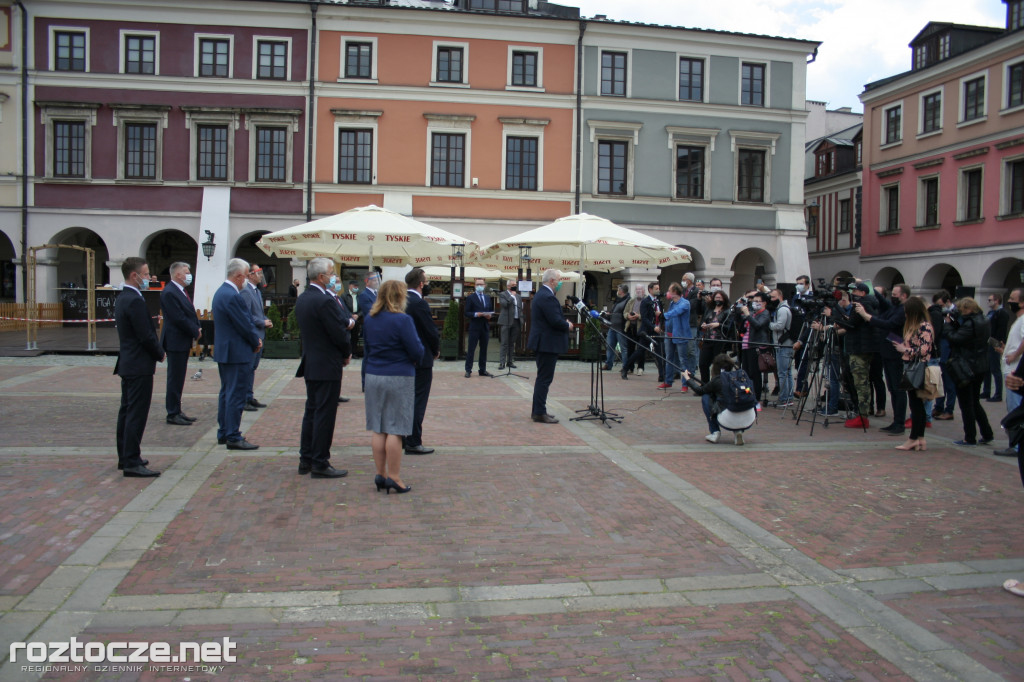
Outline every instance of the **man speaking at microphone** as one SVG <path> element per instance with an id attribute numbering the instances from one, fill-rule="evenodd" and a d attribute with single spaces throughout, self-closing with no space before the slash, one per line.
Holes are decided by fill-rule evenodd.
<path id="1" fill-rule="evenodd" d="M 558 423 L 558 419 L 546 412 L 546 401 L 549 389 L 553 379 L 558 356 L 568 350 L 568 334 L 573 328 L 573 324 L 564 318 L 561 307 L 555 297 L 554 290 L 560 277 L 560 272 L 556 269 L 549 269 L 542 274 L 542 282 L 532 306 L 532 322 L 527 347 L 536 353 L 537 375 L 533 397 L 532 418 L 535 422 L 551 424 Z"/>

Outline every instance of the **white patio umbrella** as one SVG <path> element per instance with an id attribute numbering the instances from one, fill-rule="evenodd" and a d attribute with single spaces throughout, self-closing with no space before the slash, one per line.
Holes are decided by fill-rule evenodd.
<path id="1" fill-rule="evenodd" d="M 339 214 L 264 235 L 255 245 L 270 256 L 302 258 L 327 257 L 348 266 L 397 266 L 412 265 L 421 267 L 451 263 L 452 244 L 465 244 L 464 252 L 470 254 L 479 247 L 476 243 L 455 234 L 374 205 L 351 209 Z"/>
<path id="2" fill-rule="evenodd" d="M 479 278 L 487 280 L 494 280 L 514 278 L 517 274 L 516 270 L 487 269 L 468 265 L 465 269 L 465 280 L 469 281 Z M 423 268 L 428 281 L 450 281 L 450 267 L 442 266 L 430 266 Z M 579 272 L 562 272 L 560 280 L 572 283 L 578 283 L 582 278 Z"/>

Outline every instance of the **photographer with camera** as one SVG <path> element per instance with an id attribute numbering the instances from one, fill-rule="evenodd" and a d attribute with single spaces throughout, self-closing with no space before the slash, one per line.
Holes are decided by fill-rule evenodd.
<path id="1" fill-rule="evenodd" d="M 883 369 L 893 410 L 893 422 L 880 430 L 894 436 L 903 435 L 905 431 L 905 426 L 907 403 L 907 392 L 901 388 L 904 362 L 901 353 L 897 352 L 891 343 L 880 343 L 880 350 Z M 886 310 L 880 305 L 878 314 L 871 314 L 862 303 L 854 303 L 854 311 L 868 322 L 872 327 L 882 330 L 882 334 L 902 334 L 906 319 L 903 303 L 911 296 L 911 290 L 906 284 L 900 283 L 893 286 L 892 291 L 891 306 Z"/>
<path id="2" fill-rule="evenodd" d="M 730 304 L 728 296 L 720 289 L 710 291 L 710 298 L 700 325 L 700 337 L 699 370 L 702 383 L 706 384 L 710 378 L 710 369 L 714 358 L 721 353 L 726 353 L 732 348 L 725 341 L 731 339 L 733 332 L 733 327 L 731 323 Z"/>
<path id="3" fill-rule="evenodd" d="M 846 420 L 844 427 L 849 428 L 867 428 L 869 424 L 871 398 L 870 371 L 872 359 L 877 353 L 877 335 L 862 316 L 855 315 L 850 319 L 850 328 L 845 336 L 845 352 L 849 359 L 849 364 L 858 403 L 858 416 Z M 878 307 L 876 299 L 870 292 L 870 286 L 863 282 L 859 282 L 850 288 L 850 295 L 854 304 L 859 304 L 870 315 L 876 315 Z"/>
<path id="4" fill-rule="evenodd" d="M 626 310 L 630 301 L 628 284 L 618 284 L 615 301 L 610 312 L 602 312 L 601 317 L 608 321 L 609 325 L 607 336 L 607 351 L 604 368 L 605 372 L 611 370 L 615 362 L 616 354 L 615 349 L 617 343 L 620 350 L 620 358 L 624 363 L 628 355 L 628 349 L 624 329 L 626 321 Z"/>
<path id="5" fill-rule="evenodd" d="M 793 318 L 791 309 L 780 289 L 773 289 L 769 294 L 768 308 L 771 316 L 769 325 L 775 346 L 776 362 L 780 392 L 776 407 L 783 409 L 792 406 L 793 388 L 793 382 L 791 370 L 793 355 L 793 345 L 794 341 L 791 335 Z"/>
<path id="6" fill-rule="evenodd" d="M 743 331 L 743 338 L 741 346 L 741 365 L 751 379 L 756 395 L 760 402 L 765 386 L 765 377 L 760 368 L 758 356 L 763 352 L 771 352 L 769 347 L 771 343 L 769 326 L 771 319 L 767 307 L 768 296 L 760 291 L 754 291 L 747 297 L 740 299 L 742 303 L 739 308 L 739 313 Z"/>

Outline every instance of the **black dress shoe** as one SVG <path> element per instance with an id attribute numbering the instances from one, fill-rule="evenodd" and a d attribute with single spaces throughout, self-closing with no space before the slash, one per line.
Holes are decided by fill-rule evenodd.
<path id="1" fill-rule="evenodd" d="M 242 407 L 243 411 L 249 412 L 258 411 L 257 408 L 247 403 Z"/>
<path id="2" fill-rule="evenodd" d="M 261 402 L 254 398 L 248 401 L 248 404 L 256 408 L 263 408 L 267 406 L 267 405 Z"/>
<path id="3" fill-rule="evenodd" d="M 128 467 L 122 470 L 124 477 L 156 477 L 160 476 L 160 472 L 151 470 L 142 465 L 138 465 L 140 466 Z"/>
<path id="4" fill-rule="evenodd" d="M 343 397 L 339 397 L 338 402 L 340 404 L 346 403 L 350 401 L 350 398 Z"/>
<path id="5" fill-rule="evenodd" d="M 1007 457 L 1017 456 L 1018 454 L 1017 448 L 1009 447 L 1007 448 L 993 451 L 993 455 Z"/>
<path id="6" fill-rule="evenodd" d="M 534 422 L 551 424 L 558 423 L 558 419 L 548 414 L 539 415 L 535 414 L 530 416 Z"/>
<path id="7" fill-rule="evenodd" d="M 499 372 L 505 369 L 505 365 L 503 364 L 499 364 L 497 368 Z"/>
<path id="8" fill-rule="evenodd" d="M 234 441 L 227 441 L 226 445 L 228 450 L 253 450 L 258 449 L 259 446 L 249 442 L 244 438 Z"/>
<path id="9" fill-rule="evenodd" d="M 219 445 L 224 445 L 227 443 L 227 439 L 223 437 L 218 437 L 217 441 Z"/>
<path id="10" fill-rule="evenodd" d="M 175 415 L 169 416 L 166 419 L 166 423 L 174 425 L 190 425 L 193 423 L 179 414 Z"/>
<path id="11" fill-rule="evenodd" d="M 190 422 L 196 422 L 197 418 L 186 416 L 183 412 L 179 412 L 178 416 Z"/>
<path id="12" fill-rule="evenodd" d="M 298 475 L 305 475 L 310 473 L 312 468 L 312 464 L 300 461 L 297 471 Z"/>
<path id="13" fill-rule="evenodd" d="M 149 460 L 145 459 L 141 459 L 141 464 L 143 467 L 148 466 L 149 462 Z M 119 462 L 117 466 L 118 471 L 119 470 L 124 470 L 125 467 Z"/>
<path id="14" fill-rule="evenodd" d="M 893 423 L 884 427 L 880 427 L 879 431 L 891 433 L 896 432 L 898 429 L 901 433 L 904 429 L 904 426 Z"/>
<path id="15" fill-rule="evenodd" d="M 472 372 L 470 371 L 466 371 L 465 374 L 465 378 L 469 378 L 472 376 Z"/>
<path id="16" fill-rule="evenodd" d="M 480 376 L 492 376 L 490 373 L 485 370 L 482 370 L 478 372 Z"/>
<path id="17" fill-rule="evenodd" d="M 329 465 L 316 468 L 311 469 L 311 478 L 341 478 L 348 475 L 348 471 L 335 469 Z"/>
<path id="18" fill-rule="evenodd" d="M 510 362 L 510 363 L 507 364 L 507 367 L 514 369 L 518 368 L 517 367 L 515 364 Z"/>
<path id="19" fill-rule="evenodd" d="M 620 373 L 621 379 L 626 380 L 628 380 L 628 374 L 627 372 L 624 368 Z"/>
<path id="20" fill-rule="evenodd" d="M 418 446 L 404 447 L 404 454 L 415 455 L 426 455 L 430 454 L 434 452 L 434 448 L 428 448 L 421 445 L 416 445 Z"/>

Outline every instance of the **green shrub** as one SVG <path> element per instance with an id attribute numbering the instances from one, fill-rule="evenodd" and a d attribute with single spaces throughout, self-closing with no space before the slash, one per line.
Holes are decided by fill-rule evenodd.
<path id="1" fill-rule="evenodd" d="M 273 326 L 266 330 L 266 338 L 270 340 L 278 340 L 282 339 L 284 332 L 279 308 L 274 303 L 267 307 L 266 317 L 271 321 Z"/>
<path id="2" fill-rule="evenodd" d="M 460 308 L 458 299 L 453 298 L 450 302 L 448 312 L 445 318 L 441 333 L 441 338 L 447 340 L 457 340 L 460 320 Z"/>

